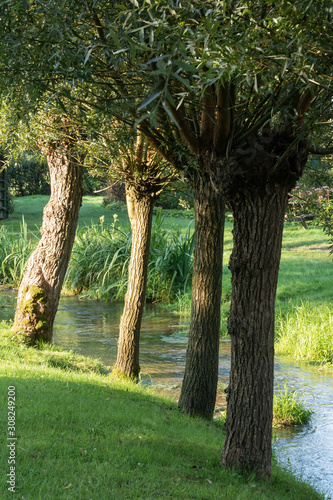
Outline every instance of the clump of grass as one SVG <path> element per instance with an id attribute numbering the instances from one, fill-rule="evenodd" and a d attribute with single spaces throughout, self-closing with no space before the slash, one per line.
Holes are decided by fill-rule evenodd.
<path id="1" fill-rule="evenodd" d="M 0 260 L 1 264 L 0 271 L 0 284 L 10 284 L 14 286 L 18 286 L 23 276 L 27 262 L 31 254 L 36 247 L 38 242 L 38 239 L 35 234 L 29 231 L 25 222 L 24 217 L 22 217 L 22 222 L 20 226 L 20 232 L 17 234 L 11 234 L 5 226 L 0 226 Z"/>
<path id="2" fill-rule="evenodd" d="M 150 253 L 148 272 L 147 295 L 148 300 L 154 301 L 162 299 L 166 301 L 173 300 L 181 293 L 185 295 L 191 283 L 193 267 L 194 232 L 192 229 L 192 220 L 188 225 L 184 234 L 179 231 L 174 229 L 171 231 L 163 227 L 165 218 L 160 207 L 154 219 L 152 230 Z"/>
<path id="3" fill-rule="evenodd" d="M 305 303 L 300 306 L 296 307 L 277 318 L 276 325 L 276 352 L 280 354 L 292 354 L 296 359 L 331 364 L 333 359 L 333 319 L 332 308 L 327 305 L 321 305 L 314 307 L 309 303 Z"/>
<path id="4" fill-rule="evenodd" d="M 309 421 L 313 412 L 312 408 L 306 408 L 304 398 L 304 393 L 300 394 L 295 390 L 289 391 L 287 381 L 282 389 L 279 385 L 277 395 L 274 396 L 273 403 L 273 427 L 291 426 L 304 425 Z"/>
<path id="5" fill-rule="evenodd" d="M 180 315 L 181 316 L 189 317 L 191 312 L 191 294 L 192 293 L 188 292 L 184 294 L 179 292 L 176 296 L 176 300 L 172 306 L 172 311 Z"/>
<path id="6" fill-rule="evenodd" d="M 121 230 L 118 224 L 117 215 L 114 215 L 114 222 L 109 226 L 104 225 L 104 221 L 102 217 L 100 223 L 82 228 L 77 234 L 67 272 L 64 287 L 69 291 L 76 294 L 83 294 L 89 298 L 106 299 L 111 299 L 116 300 L 123 297 L 126 290 L 127 278 L 127 269 L 130 253 L 131 237 L 129 232 Z"/>

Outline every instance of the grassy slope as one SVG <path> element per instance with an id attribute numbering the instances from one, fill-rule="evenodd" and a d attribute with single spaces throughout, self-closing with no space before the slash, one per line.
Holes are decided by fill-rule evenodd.
<path id="1" fill-rule="evenodd" d="M 92 360 L 50 348 L 40 351 L 15 345 L 8 341 L 8 326 L 0 324 L 0 361 L 1 427 L 4 438 L 0 453 L 1 486 L 0 499 L 22 498 L 26 500 L 51 499 L 157 499 L 162 498 L 191 499 L 284 499 L 307 500 L 323 498 L 311 488 L 274 464 L 271 483 L 259 481 L 254 478 L 223 470 L 219 466 L 220 454 L 223 441 L 222 423 L 208 422 L 182 415 L 174 404 L 137 385 L 112 380 L 109 375 L 100 374 L 101 366 Z M 5 445 L 7 424 L 7 388 L 14 385 L 16 389 L 16 494 L 6 491 L 6 482 L 8 450 Z"/>

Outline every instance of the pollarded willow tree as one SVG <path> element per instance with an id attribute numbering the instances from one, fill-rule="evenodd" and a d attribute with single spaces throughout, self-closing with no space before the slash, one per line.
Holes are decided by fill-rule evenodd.
<path id="1" fill-rule="evenodd" d="M 139 356 L 139 348 L 141 324 L 141 320 L 145 303 L 149 253 L 152 223 L 153 207 L 154 201 L 163 187 L 160 176 L 160 163 L 155 152 L 149 151 L 147 142 L 142 134 L 138 133 L 134 148 L 127 147 L 122 155 L 123 175 L 125 181 L 127 209 L 132 231 L 132 238 L 131 253 L 128 271 L 128 282 L 123 311 L 120 322 L 117 358 L 113 373 L 117 375 L 123 374 L 131 378 L 137 379 L 140 371 Z"/>
<path id="2" fill-rule="evenodd" d="M 131 254 L 128 269 L 128 281 L 123 310 L 120 322 L 117 358 L 113 371 L 114 376 L 125 376 L 137 381 L 140 372 L 139 353 L 141 323 L 146 297 L 146 290 L 153 211 L 154 202 L 174 177 L 165 161 L 156 151 L 152 149 L 144 135 L 140 131 L 135 132 L 122 124 L 117 123 L 117 132 L 112 131 L 108 134 L 104 133 L 102 142 L 104 147 L 98 151 L 111 154 L 110 163 L 111 174 L 121 179 L 125 183 L 127 209 L 132 233 Z M 125 137 L 121 137 L 121 131 L 125 129 Z"/>
<path id="3" fill-rule="evenodd" d="M 123 123 L 133 123 L 133 97 L 110 65 L 105 30 L 99 19 L 100 8 L 110 17 L 110 9 L 95 2 L 85 2 L 79 5 L 75 2 L 65 1 L 38 5 L 31 1 L 29 10 L 19 2 L 14 2 L 4 12 L 3 20 L 5 35 L 3 53 L 4 57 L 3 68 L 7 72 L 12 86 L 21 78 L 21 87 L 30 99 L 36 97 L 47 106 L 55 103 L 69 113 L 76 108 L 86 135 L 90 132 L 90 139 L 103 136 L 101 129 L 110 128 L 115 136 L 105 142 L 99 153 L 112 159 L 112 170 L 125 181 L 128 211 L 132 229 L 132 243 L 128 285 L 123 314 L 121 319 L 117 361 L 115 371 L 135 379 L 139 372 L 139 340 L 142 314 L 145 301 L 145 296 L 153 204 L 156 198 L 170 180 L 170 171 L 165 169 L 165 164 L 151 148 L 141 132 L 118 133 Z M 51 306 L 54 316 L 56 311 L 63 278 L 63 271 L 67 266 L 75 232 L 67 234 L 58 217 L 49 218 L 49 210 L 44 213 L 42 235 L 46 234 L 49 242 L 46 246 L 44 236 L 30 260 L 20 290 L 14 326 L 15 330 L 27 332 L 31 343 L 39 339 L 52 340 L 52 321 L 47 314 Z M 65 171 L 61 164 L 73 167 L 73 160 L 66 161 L 74 144 L 70 135 L 65 133 L 63 138 L 49 142 L 43 146 L 48 158 L 51 173 L 51 199 L 47 207 L 54 205 L 55 199 L 61 204 L 74 204 L 82 195 L 81 180 L 62 176 Z M 62 278 L 56 281 L 43 271 L 52 267 L 55 279 L 62 268 Z M 28 284 L 32 283 L 34 295 L 41 296 L 36 305 L 32 304 L 33 298 Z M 59 258 L 56 266 L 53 253 L 56 247 Z M 64 161 L 52 161 L 56 156 L 60 159 L 62 154 Z M 57 184 L 63 191 L 52 189 Z M 113 145 L 119 139 L 118 146 Z M 109 71 L 112 76 L 109 82 Z"/>
<path id="4" fill-rule="evenodd" d="M 26 343 L 33 346 L 40 341 L 51 342 L 53 335 L 53 324 L 58 308 L 59 299 L 74 241 L 83 191 L 82 186 L 83 164 L 84 154 L 78 146 L 80 135 L 77 125 L 67 116 L 58 115 L 47 117 L 45 127 L 49 127 L 49 133 L 45 135 L 47 140 L 38 139 L 38 145 L 47 158 L 50 177 L 51 195 L 47 204 L 44 209 L 41 231 L 41 238 L 35 250 L 29 258 L 18 292 L 17 306 L 13 326 L 13 331 L 21 336 Z"/>
<path id="5" fill-rule="evenodd" d="M 53 334 L 53 323 L 57 311 L 60 294 L 72 248 L 82 199 L 82 181 L 84 150 L 80 145 L 83 135 L 82 123 L 78 109 L 74 104 L 68 113 L 58 98 L 56 105 L 53 93 L 57 85 L 57 77 L 49 72 L 53 67 L 47 58 L 41 59 L 33 40 L 35 35 L 35 23 L 38 27 L 42 21 L 41 16 L 33 14 L 28 8 L 28 3 L 14 2 L 2 6 L 0 13 L 0 27 L 2 34 L 0 53 L 1 97 L 10 103 L 9 112 L 14 125 L 7 135 L 11 142 L 21 142 L 15 123 L 25 122 L 26 128 L 31 130 L 30 141 L 36 141 L 32 148 L 39 148 L 47 159 L 50 174 L 51 194 L 50 200 L 44 209 L 40 240 L 36 249 L 30 257 L 19 290 L 13 329 L 26 342 L 34 346 L 38 341 L 51 342 Z M 50 78 L 54 83 L 54 88 L 48 87 Z M 72 88 L 67 86 L 67 94 L 70 95 Z"/>

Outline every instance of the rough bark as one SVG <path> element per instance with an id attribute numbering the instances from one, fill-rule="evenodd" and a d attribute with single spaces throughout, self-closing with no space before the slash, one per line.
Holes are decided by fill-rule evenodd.
<path id="1" fill-rule="evenodd" d="M 123 312 L 120 323 L 120 331 L 118 343 L 118 350 L 114 373 L 121 374 L 136 380 L 140 372 L 139 357 L 139 344 L 140 338 L 141 320 L 145 302 L 146 285 L 152 221 L 153 201 L 153 197 L 151 193 L 145 193 L 138 194 L 136 190 L 130 185 L 126 185 L 126 192 L 128 212 L 132 231 L 132 241 L 131 254 L 128 273 L 128 285 Z"/>
<path id="2" fill-rule="evenodd" d="M 234 230 L 233 228 L 234 247 L 230 261 L 230 268 L 232 275 L 232 299 L 228 327 L 231 338 L 231 362 L 230 381 L 227 393 L 226 437 L 222 455 L 222 464 L 231 467 L 241 467 L 257 470 L 260 475 L 269 477 L 271 468 L 272 411 L 273 399 L 274 347 L 274 321 L 275 299 L 280 258 L 283 226 L 288 190 L 284 187 L 271 185 L 262 195 L 257 192 L 244 192 L 233 204 Z"/>
<path id="3" fill-rule="evenodd" d="M 232 278 L 232 294 L 228 328 L 231 339 L 231 364 L 230 379 L 227 395 L 226 437 L 222 453 L 222 465 L 231 468 L 243 468 L 256 471 L 259 476 L 269 478 L 271 471 L 271 453 L 274 357 L 274 324 L 276 291 L 281 251 L 284 216 L 287 204 L 288 192 L 301 174 L 307 158 L 307 145 L 301 142 L 291 150 L 285 137 L 277 137 L 269 142 L 252 137 L 245 148 L 236 152 L 232 158 L 225 161 L 222 176 L 222 190 L 233 213 L 234 225 L 233 233 L 234 245 L 230 263 Z"/>
<path id="4" fill-rule="evenodd" d="M 179 406 L 184 412 L 210 419 L 213 415 L 216 397 L 218 374 L 219 341 L 220 331 L 220 314 L 222 279 L 222 262 L 224 219 L 224 203 L 222 198 L 213 188 L 208 179 L 200 175 L 194 185 L 195 232 L 194 265 L 192 283 L 192 296 L 191 319 L 184 377 L 179 402 Z"/>
<path id="5" fill-rule="evenodd" d="M 22 335 L 25 342 L 32 345 L 38 341 L 51 342 L 53 334 L 53 325 L 58 306 L 62 286 L 66 272 L 74 241 L 80 207 L 82 200 L 82 165 L 78 158 L 73 156 L 71 147 L 64 145 L 59 146 L 55 144 L 47 148 L 47 159 L 50 173 L 51 193 L 50 200 L 44 209 L 40 240 L 36 249 L 30 257 L 21 283 L 19 288 L 16 313 L 14 320 L 13 330 L 18 334 Z"/>

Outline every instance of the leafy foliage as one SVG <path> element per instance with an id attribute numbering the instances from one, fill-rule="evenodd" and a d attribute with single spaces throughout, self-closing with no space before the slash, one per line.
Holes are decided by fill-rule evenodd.
<path id="1" fill-rule="evenodd" d="M 45 194 L 50 194 L 49 175 L 46 161 L 41 160 L 32 153 L 30 152 L 25 152 L 16 159 L 11 161 L 7 169 L 8 181 L 10 185 L 10 190 L 13 195 L 18 196 L 23 196 Z"/>

